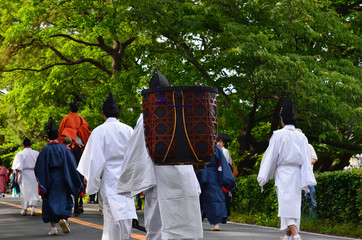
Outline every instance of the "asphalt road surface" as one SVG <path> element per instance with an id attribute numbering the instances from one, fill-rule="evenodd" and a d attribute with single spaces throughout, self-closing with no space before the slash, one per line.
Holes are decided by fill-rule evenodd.
<path id="1" fill-rule="evenodd" d="M 27 239 L 36 240 L 54 239 L 61 240 L 71 239 L 74 240 L 91 240 L 95 239 L 100 240 L 102 235 L 103 223 L 103 218 L 99 213 L 97 204 L 84 204 L 84 208 L 85 212 L 81 215 L 77 217 L 73 217 L 69 218 L 71 232 L 68 234 L 63 234 L 60 227 L 58 226 L 59 236 L 48 236 L 47 234 L 50 230 L 50 223 L 44 224 L 41 218 L 41 202 L 39 203 L 36 216 L 23 216 L 20 214 L 21 208 L 20 198 L 8 195 L 4 198 L 0 198 L 0 239 L 13 240 Z M 206 219 L 203 222 L 204 235 L 203 239 L 212 240 L 279 240 L 283 233 L 278 229 L 274 228 L 257 226 L 244 224 L 240 224 L 229 222 L 226 224 L 221 225 L 221 231 L 217 232 L 210 230 L 210 225 Z M 301 232 L 303 240 L 331 240 L 354 239 L 352 238 L 345 238 L 311 233 Z M 146 233 L 133 227 L 132 232 L 132 240 L 145 240 Z M 139 224 L 143 227 L 143 211 L 137 211 L 139 218 Z"/>

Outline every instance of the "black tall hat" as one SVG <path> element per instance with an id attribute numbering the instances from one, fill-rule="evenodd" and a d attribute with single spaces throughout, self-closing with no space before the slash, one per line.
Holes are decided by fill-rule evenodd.
<path id="1" fill-rule="evenodd" d="M 117 117 L 119 113 L 119 109 L 116 101 L 113 96 L 112 92 L 111 91 L 108 95 L 106 100 L 104 101 L 102 110 L 104 114 L 107 118 L 110 117 Z"/>
<path id="2" fill-rule="evenodd" d="M 82 96 L 78 95 L 76 96 L 75 96 L 74 100 L 75 102 L 79 102 L 82 101 Z"/>
<path id="3" fill-rule="evenodd" d="M 77 112 L 79 107 L 78 108 L 78 103 L 75 101 L 74 101 L 70 103 L 69 104 L 71 111 L 71 112 L 75 112 L 76 113 Z"/>
<path id="4" fill-rule="evenodd" d="M 169 82 L 168 81 L 164 75 L 156 68 L 153 73 L 149 83 L 149 88 L 156 88 L 157 86 L 164 87 L 170 86 Z"/>
<path id="5" fill-rule="evenodd" d="M 78 107 L 78 102 L 82 101 L 82 97 L 80 95 L 76 95 L 78 96 L 75 96 L 73 101 L 69 103 L 69 104 L 71 111 L 72 112 L 73 112 L 77 113 L 79 106 Z"/>
<path id="6" fill-rule="evenodd" d="M 287 99 L 284 103 L 284 104 L 281 111 L 281 116 L 283 119 L 283 121 L 285 124 L 290 123 L 294 123 L 296 119 L 296 117 L 293 106 L 292 101 L 288 100 Z"/>
<path id="7" fill-rule="evenodd" d="M 51 117 L 49 117 L 48 124 L 47 134 L 49 139 L 52 140 L 53 140 L 57 139 L 59 135 L 58 128 L 53 118 Z"/>
<path id="8" fill-rule="evenodd" d="M 28 140 L 27 136 L 23 141 L 23 145 L 27 147 L 31 146 L 31 142 L 29 138 Z"/>

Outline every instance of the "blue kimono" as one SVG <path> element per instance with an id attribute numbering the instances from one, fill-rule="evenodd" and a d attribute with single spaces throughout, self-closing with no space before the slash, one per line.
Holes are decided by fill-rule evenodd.
<path id="1" fill-rule="evenodd" d="M 231 170 L 228 164 L 220 147 L 217 144 L 215 148 L 215 153 L 211 160 L 211 162 L 206 166 L 204 170 L 200 172 L 196 172 L 196 175 L 199 181 L 201 188 L 201 193 L 200 198 L 202 219 L 207 218 L 211 224 L 226 223 L 227 221 L 227 211 L 224 192 L 223 191 L 223 187 L 228 191 L 234 190 L 237 186 Z"/>
<path id="2" fill-rule="evenodd" d="M 73 201 L 71 195 L 79 195 L 84 188 L 82 182 L 76 169 L 76 162 L 72 153 L 67 147 L 68 146 L 62 144 L 57 141 L 52 141 L 40 151 L 34 170 L 39 186 L 39 192 L 42 196 L 43 201 L 42 208 L 42 216 L 44 223 L 53 222 L 57 223 L 61 219 L 66 219 L 71 216 Z"/>
<path id="3" fill-rule="evenodd" d="M 20 196 L 20 188 L 18 184 L 16 183 L 15 182 L 15 173 L 13 173 L 10 181 L 11 184 L 9 188 L 13 191 L 13 196 Z"/>

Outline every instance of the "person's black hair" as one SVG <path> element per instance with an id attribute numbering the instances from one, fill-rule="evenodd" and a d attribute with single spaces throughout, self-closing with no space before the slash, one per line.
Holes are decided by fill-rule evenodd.
<path id="1" fill-rule="evenodd" d="M 26 138 L 23 140 L 23 145 L 26 147 L 30 147 L 31 146 L 31 142 L 30 139 Z"/>
<path id="2" fill-rule="evenodd" d="M 216 139 L 218 141 L 216 142 L 222 141 L 224 143 L 224 147 L 227 149 L 228 148 L 228 144 L 227 143 L 223 138 L 218 135 Z"/>

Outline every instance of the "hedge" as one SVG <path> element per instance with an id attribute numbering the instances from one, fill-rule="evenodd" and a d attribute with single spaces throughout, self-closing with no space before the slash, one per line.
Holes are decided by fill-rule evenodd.
<path id="1" fill-rule="evenodd" d="M 316 174 L 317 184 L 316 189 L 317 209 L 316 207 L 317 216 L 322 219 L 330 219 L 337 222 L 354 223 L 360 223 L 362 216 L 362 169 L 358 169 L 360 170 L 346 171 L 325 172 L 320 174 Z"/>
<path id="2" fill-rule="evenodd" d="M 276 193 L 274 189 L 274 183 L 271 181 L 267 183 L 264 187 L 264 191 L 262 193 L 260 187 L 257 182 L 256 175 L 250 175 L 245 178 L 237 178 L 238 190 L 233 191 L 233 195 L 232 199 L 233 203 L 233 211 L 240 213 L 247 214 L 262 213 L 270 217 L 277 217 L 278 205 Z"/>
<path id="3" fill-rule="evenodd" d="M 357 224 L 361 223 L 362 213 L 362 169 L 357 169 L 352 171 L 341 171 L 318 173 L 316 175 L 317 184 L 316 189 L 317 208 L 315 209 L 318 219 L 328 219 L 335 222 L 348 223 L 353 223 Z M 277 216 L 278 208 L 277 196 L 274 187 L 274 180 L 268 182 L 264 187 L 263 193 L 257 182 L 256 175 L 251 175 L 244 178 L 240 177 L 236 178 L 238 185 L 238 189 L 233 192 L 232 206 L 232 211 L 242 214 L 262 214 L 270 218 L 274 218 Z"/>

